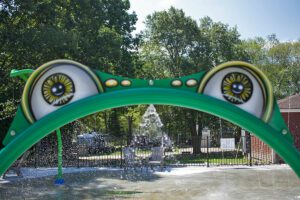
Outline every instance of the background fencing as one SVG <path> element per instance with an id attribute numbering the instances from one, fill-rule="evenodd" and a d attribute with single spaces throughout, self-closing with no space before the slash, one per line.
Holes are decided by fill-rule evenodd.
<path id="1" fill-rule="evenodd" d="M 171 147 L 165 148 L 165 153 L 164 162 L 166 166 L 188 166 L 192 165 L 199 166 L 215 166 L 238 165 L 267 165 L 275 162 L 276 161 L 274 152 L 262 142 L 254 136 L 248 134 L 248 135 L 235 138 L 222 138 L 224 139 L 207 137 L 201 138 L 201 144 L 200 153 L 195 154 L 190 140 L 184 141 Z M 75 143 L 63 147 L 63 167 L 123 167 L 124 161 L 124 155 L 122 155 L 122 150 L 125 146 L 126 140 L 115 140 L 113 145 L 104 147 L 83 145 Z M 21 166 L 34 167 L 57 167 L 57 148 L 56 144 L 49 145 L 49 143 L 43 140 L 32 148 L 29 155 Z M 137 156 L 145 159 L 150 157 L 151 153 L 151 146 L 140 146 L 138 147 L 133 147 Z"/>

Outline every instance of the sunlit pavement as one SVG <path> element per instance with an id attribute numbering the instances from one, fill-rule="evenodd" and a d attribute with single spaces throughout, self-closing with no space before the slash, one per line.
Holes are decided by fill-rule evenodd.
<path id="1" fill-rule="evenodd" d="M 243 166 L 239 167 L 216 167 L 212 168 L 196 167 L 167 168 L 162 171 L 155 171 L 143 169 L 130 170 L 97 168 L 72 168 L 64 169 L 64 173 L 65 185 L 61 186 L 54 185 L 56 169 L 43 168 L 35 169 L 22 169 L 24 175 L 23 179 L 12 177 L 5 179 L 0 179 L 0 199 L 168 199 L 204 199 L 231 200 L 254 199 L 271 200 L 275 199 L 300 200 L 300 180 L 288 166 L 284 165 L 276 166 L 247 167 Z"/>

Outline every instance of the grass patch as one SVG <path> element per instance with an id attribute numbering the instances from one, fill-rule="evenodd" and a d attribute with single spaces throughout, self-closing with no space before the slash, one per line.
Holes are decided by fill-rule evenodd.
<path id="1" fill-rule="evenodd" d="M 203 154 L 204 155 L 199 154 L 201 155 L 183 155 L 185 156 L 179 155 L 175 156 L 171 158 L 167 158 L 165 161 L 166 164 L 200 164 L 207 163 L 207 155 Z M 214 164 L 248 164 L 249 162 L 248 158 L 247 157 L 237 156 L 239 157 L 231 156 L 227 156 L 229 155 L 222 157 L 221 156 L 215 157 L 209 157 L 209 163 Z"/>
<path id="2" fill-rule="evenodd" d="M 107 190 L 109 191 L 105 191 L 105 194 L 110 196 L 119 195 L 129 195 L 141 193 L 143 192 L 135 191 L 129 191 L 115 190 Z"/>

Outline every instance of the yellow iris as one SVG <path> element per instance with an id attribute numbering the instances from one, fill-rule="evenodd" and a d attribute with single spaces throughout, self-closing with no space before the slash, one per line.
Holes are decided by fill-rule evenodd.
<path id="1" fill-rule="evenodd" d="M 42 94 L 45 100 L 48 104 L 56 106 L 60 106 L 65 104 L 69 102 L 73 97 L 74 96 L 75 88 L 74 84 L 71 78 L 65 74 L 61 73 L 55 73 L 57 74 L 53 74 L 46 78 L 42 85 Z"/>
<path id="2" fill-rule="evenodd" d="M 250 79 L 247 75 L 241 73 L 235 72 L 226 75 L 223 80 L 222 83 L 221 90 L 222 88 L 222 93 L 225 99 L 232 103 L 237 104 L 242 104 L 246 102 L 251 98 L 253 90 L 253 87 L 252 83 Z"/>

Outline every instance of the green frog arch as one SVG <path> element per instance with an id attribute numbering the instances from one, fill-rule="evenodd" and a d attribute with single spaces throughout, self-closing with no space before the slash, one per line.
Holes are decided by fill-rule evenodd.
<path id="1" fill-rule="evenodd" d="M 34 70 L 12 70 L 11 77 L 20 77 L 26 81 L 21 102 L 13 121 L 3 141 L 4 148 L 0 152 L 0 174 L 4 173 L 14 161 L 33 145 L 46 136 L 66 124 L 90 114 L 108 109 L 125 106 L 143 104 L 155 104 L 179 106 L 205 112 L 220 117 L 237 125 L 254 134 L 272 148 L 289 164 L 300 178 L 300 152 L 294 147 L 293 138 L 282 117 L 273 95 L 272 87 L 267 77 L 256 67 L 246 62 L 234 61 L 224 63 L 209 70 L 190 75 L 177 78 L 154 80 L 133 79 L 109 74 L 94 70 L 77 62 L 69 60 L 55 60 L 45 64 Z"/>

